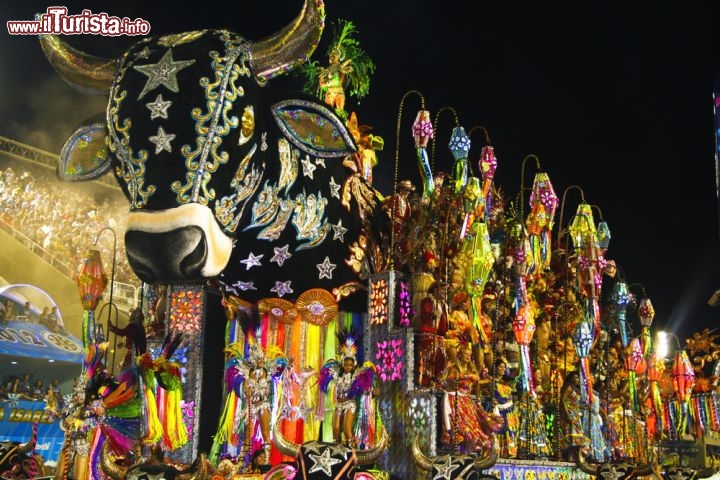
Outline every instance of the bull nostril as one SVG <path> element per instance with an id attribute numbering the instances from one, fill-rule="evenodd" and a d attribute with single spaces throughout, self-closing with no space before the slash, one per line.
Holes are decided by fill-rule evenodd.
<path id="1" fill-rule="evenodd" d="M 182 260 L 180 264 L 180 270 L 186 278 L 194 278 L 202 276 L 201 270 L 205 265 L 207 257 L 207 243 L 204 236 L 201 236 L 195 248 L 186 256 Z"/>
<path id="2" fill-rule="evenodd" d="M 195 226 L 186 226 L 178 229 L 162 232 L 151 232 L 135 230 L 127 230 L 125 237 L 126 248 L 129 264 L 141 280 L 147 283 L 164 283 L 173 284 L 197 281 L 202 279 L 201 272 L 207 257 L 207 245 L 202 228 Z"/>

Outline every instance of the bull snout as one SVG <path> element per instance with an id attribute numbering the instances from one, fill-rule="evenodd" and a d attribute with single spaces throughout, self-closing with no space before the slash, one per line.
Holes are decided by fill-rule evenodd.
<path id="1" fill-rule="evenodd" d="M 171 284 L 180 282 L 185 283 L 203 279 L 202 270 L 206 262 L 208 252 L 207 243 L 202 229 L 196 226 L 187 226 L 175 230 L 159 233 L 154 233 L 139 231 L 126 231 L 125 240 L 128 260 L 131 267 L 141 280 L 147 283 Z"/>
<path id="2" fill-rule="evenodd" d="M 196 283 L 218 276 L 228 263 L 232 249 L 233 240 L 222 232 L 208 207 L 196 204 L 189 204 L 167 210 L 153 211 L 140 210 L 129 213 L 125 239 L 128 262 L 138 277 L 146 283 L 162 284 Z"/>

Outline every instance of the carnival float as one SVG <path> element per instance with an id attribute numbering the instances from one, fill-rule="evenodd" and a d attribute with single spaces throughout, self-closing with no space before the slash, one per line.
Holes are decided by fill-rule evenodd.
<path id="1" fill-rule="evenodd" d="M 145 302 L 126 327 L 110 326 L 126 339 L 131 353 L 119 367 L 108 363 L 106 339 L 97 338 L 95 308 L 108 279 L 97 252 L 89 254 L 78 280 L 83 306 L 83 378 L 64 416 L 67 437 L 55 478 L 160 478 L 161 465 L 178 467 L 165 477 L 222 479 L 423 478 L 577 479 L 593 475 L 616 479 L 647 475 L 689 478 L 714 474 L 720 462 L 719 333 L 698 332 L 669 354 L 661 352 L 652 329 L 654 310 L 643 286 L 631 283 L 607 255 L 612 235 L 598 207 L 587 202 L 580 187 L 570 185 L 559 198 L 537 155 L 523 158 L 519 192 L 511 197 L 493 179 L 501 166 L 485 127 L 464 128 L 455 114 L 450 138 L 438 138 L 440 121 L 455 111 L 447 106 L 432 116 L 420 91 L 409 91 L 399 102 L 393 192 L 386 197 L 372 187 L 372 169 L 385 142 L 346 108 L 346 98 L 367 95 L 374 64 L 361 48 L 352 22 L 335 21 L 326 59 L 308 60 L 319 41 L 325 22 L 322 2 L 308 1 L 295 21 L 267 39 L 251 43 L 230 30 L 204 30 L 141 40 L 118 59 L 91 58 L 49 34 L 40 40 L 48 59 L 63 78 L 83 92 L 110 95 L 106 114 L 75 131 L 62 151 L 60 177 L 92 180 L 112 169 L 131 204 L 125 241 L 130 265 L 145 285 Z M 272 89 L 272 79 L 293 69 L 305 75 L 307 92 L 280 99 Z M 400 177 L 399 164 L 416 164 L 422 180 L 418 186 Z M 420 104 L 413 123 L 405 129 L 402 112 L 413 98 Z M 413 140 L 417 158 L 399 159 L 399 143 Z M 447 145 L 452 162 L 445 171 L 437 166 L 437 153 Z M 482 133 L 480 153 L 471 155 L 473 133 Z M 575 192 L 580 200 L 571 216 L 568 195 Z M 531 186 L 524 177 L 527 163 L 536 170 Z"/>

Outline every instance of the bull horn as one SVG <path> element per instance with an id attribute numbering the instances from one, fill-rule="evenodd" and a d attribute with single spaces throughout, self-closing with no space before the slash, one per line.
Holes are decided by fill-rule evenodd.
<path id="1" fill-rule="evenodd" d="M 34 450 L 37 442 L 37 427 L 36 424 L 33 428 L 32 433 L 30 438 L 27 442 L 23 444 L 18 444 L 16 452 L 24 455 L 29 453 Z"/>
<path id="2" fill-rule="evenodd" d="M 209 477 L 210 469 L 210 465 L 208 460 L 205 454 L 201 453 L 196 459 L 193 466 L 195 470 L 193 474 L 189 477 L 189 480 L 203 480 Z"/>
<path id="3" fill-rule="evenodd" d="M 369 465 L 374 463 L 380 458 L 387 448 L 388 442 L 388 435 L 384 430 L 382 437 L 380 441 L 376 446 L 369 449 L 361 450 L 356 450 L 355 452 L 357 459 L 357 463 L 360 465 Z"/>
<path id="4" fill-rule="evenodd" d="M 584 472 L 590 475 L 598 476 L 599 471 L 599 464 L 594 466 L 588 463 L 586 459 L 587 453 L 590 450 L 586 447 L 582 447 L 578 453 L 578 458 L 577 463 L 579 468 Z"/>
<path id="5" fill-rule="evenodd" d="M 412 444 L 412 450 L 413 458 L 417 466 L 423 470 L 427 471 L 431 471 L 433 467 L 433 462 L 429 457 L 425 456 L 420 447 L 419 442 L 419 436 L 416 436 Z"/>
<path id="6" fill-rule="evenodd" d="M 300 445 L 294 443 L 284 438 L 280 430 L 279 426 L 281 422 L 277 421 L 273 428 L 273 441 L 277 449 L 282 453 L 293 458 L 297 458 L 300 453 Z"/>
<path id="7" fill-rule="evenodd" d="M 305 3 L 299 15 L 288 25 L 276 33 L 262 40 L 251 42 L 250 51 L 250 62 L 255 76 L 262 81 L 269 80 L 290 70 L 300 63 L 306 61 L 318 45 L 324 26 L 325 11 L 323 0 L 305 0 Z"/>
<path id="8" fill-rule="evenodd" d="M 121 480 L 125 479 L 128 468 L 121 466 L 116 463 L 117 456 L 108 448 L 107 443 L 105 443 L 102 448 L 100 463 L 101 468 L 106 475 L 112 480 Z"/>
<path id="9" fill-rule="evenodd" d="M 43 50 L 50 63 L 64 81 L 74 88 L 85 94 L 98 95 L 107 95 L 111 86 L 116 69 L 116 59 L 105 59 L 86 54 L 64 43 L 57 35 L 40 35 L 40 43 Z"/>
<path id="10" fill-rule="evenodd" d="M 479 471 L 487 469 L 492 467 L 496 462 L 498 458 L 499 454 L 499 442 L 496 442 L 493 434 L 490 439 L 492 442 L 492 447 L 482 456 L 476 459 L 474 462 L 475 469 Z"/>

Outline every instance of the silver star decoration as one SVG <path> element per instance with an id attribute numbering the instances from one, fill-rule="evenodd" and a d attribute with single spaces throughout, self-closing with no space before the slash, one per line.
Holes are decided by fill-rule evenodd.
<path id="1" fill-rule="evenodd" d="M 348 229 L 342 226 L 342 219 L 340 219 L 337 225 L 331 224 L 332 227 L 334 232 L 333 235 L 333 240 L 339 240 L 344 243 L 344 235 L 348 230 Z"/>
<path id="2" fill-rule="evenodd" d="M 147 45 L 141 50 L 139 51 L 135 54 L 136 59 L 148 59 L 151 52 L 152 52 Z"/>
<path id="3" fill-rule="evenodd" d="M 232 286 L 243 291 L 253 290 L 257 290 L 255 286 L 253 281 L 247 282 L 239 281 L 234 283 L 233 282 Z"/>
<path id="4" fill-rule="evenodd" d="M 316 455 L 310 454 L 308 455 L 314 463 L 308 471 L 309 474 L 319 471 L 323 471 L 323 472 L 328 478 L 332 476 L 332 466 L 336 464 L 341 463 L 340 459 L 331 458 L 330 453 L 331 453 L 329 449 L 325 449 L 321 455 Z"/>
<path id="5" fill-rule="evenodd" d="M 313 177 L 313 173 L 316 169 L 317 167 L 311 163 L 310 157 L 306 155 L 304 159 L 302 160 L 301 161 L 303 168 L 303 175 L 310 178 L 310 179 L 314 179 Z"/>
<path id="6" fill-rule="evenodd" d="M 330 188 L 330 192 L 332 197 L 340 198 L 340 191 L 341 185 L 337 184 L 334 179 L 334 177 L 331 177 L 329 184 Z"/>
<path id="7" fill-rule="evenodd" d="M 306 450 L 305 451 L 309 453 L 311 452 L 318 453 L 318 455 L 325 446 L 320 443 L 316 441 L 311 441 L 302 445 L 302 448 Z"/>
<path id="8" fill-rule="evenodd" d="M 171 105 L 173 101 L 164 101 L 161 94 L 158 94 L 155 100 L 146 104 L 146 106 L 150 111 L 150 119 L 161 118 L 168 119 L 168 114 L 167 110 Z"/>
<path id="9" fill-rule="evenodd" d="M 323 158 L 316 158 L 315 161 L 315 165 L 320 165 L 324 168 L 326 168 L 325 159 Z"/>
<path id="10" fill-rule="evenodd" d="M 452 459 L 448 454 L 444 463 L 435 462 L 434 466 L 437 470 L 438 473 L 433 477 L 433 480 L 438 480 L 442 478 L 446 480 L 452 480 L 452 472 L 460 466 L 456 464 L 453 466 Z"/>
<path id="11" fill-rule="evenodd" d="M 248 258 L 244 260 L 241 260 L 240 263 L 242 263 L 246 265 L 246 271 L 255 266 L 261 266 L 261 262 L 259 261 L 264 255 L 262 254 L 258 256 L 255 256 L 251 251 Z"/>
<path id="12" fill-rule="evenodd" d="M 322 264 L 315 264 L 319 271 L 319 279 L 325 278 L 332 279 L 332 272 L 336 267 L 338 265 L 330 263 L 329 257 L 326 256 Z"/>
<path id="13" fill-rule="evenodd" d="M 280 248 L 274 247 L 274 254 L 270 261 L 271 262 L 277 262 L 278 266 L 282 266 L 286 260 L 293 256 L 289 252 L 289 245 L 287 244 Z"/>
<path id="14" fill-rule="evenodd" d="M 170 142 L 175 139 L 176 135 L 174 134 L 167 134 L 161 126 L 160 126 L 156 135 L 149 137 L 149 141 L 155 144 L 155 153 L 156 155 L 163 151 L 171 152 L 171 146 Z"/>
<path id="15" fill-rule="evenodd" d="M 275 282 L 275 286 L 269 291 L 274 292 L 279 296 L 277 297 L 282 297 L 286 294 L 290 293 L 294 293 L 290 285 L 292 281 L 290 280 L 284 282 L 278 281 Z"/>
<path id="16" fill-rule="evenodd" d="M 179 86 L 177 80 L 177 73 L 195 62 L 193 59 L 189 60 L 174 61 L 172 55 L 172 50 L 169 48 L 157 64 L 138 65 L 133 66 L 133 69 L 147 76 L 148 79 L 137 99 L 139 100 L 146 94 L 161 85 L 173 92 L 179 93 Z"/>

